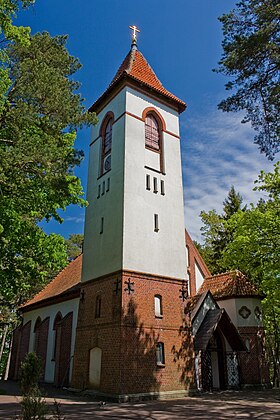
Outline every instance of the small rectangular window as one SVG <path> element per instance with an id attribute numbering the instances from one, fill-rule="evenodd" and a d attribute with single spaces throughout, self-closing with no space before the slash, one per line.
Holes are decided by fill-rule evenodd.
<path id="1" fill-rule="evenodd" d="M 157 193 L 158 191 L 158 184 L 157 179 L 155 176 L 153 179 L 154 191 L 152 192 Z"/>
<path id="2" fill-rule="evenodd" d="M 100 318 L 101 316 L 101 296 L 97 296 L 96 298 L 95 313 L 95 318 Z"/>
<path id="3" fill-rule="evenodd" d="M 98 188 L 98 193 L 97 198 L 100 198 L 101 187 L 99 183 Z"/>
<path id="4" fill-rule="evenodd" d="M 154 231 L 157 232 L 159 231 L 159 225 L 158 214 L 154 214 Z"/>
<path id="5" fill-rule="evenodd" d="M 156 344 L 156 360 L 157 366 L 163 366 L 165 365 L 164 348 L 164 343 L 160 342 Z"/>
<path id="6" fill-rule="evenodd" d="M 110 189 L 110 178 L 108 178 L 107 181 L 107 186 L 106 191 L 107 193 Z"/>
<path id="7" fill-rule="evenodd" d="M 165 189 L 164 180 L 161 180 L 161 195 L 165 195 Z"/>
<path id="8" fill-rule="evenodd" d="M 154 298 L 155 313 L 155 317 L 161 318 L 163 317 L 162 308 L 162 296 L 160 295 L 155 295 Z"/>
<path id="9" fill-rule="evenodd" d="M 104 195 L 105 191 L 105 181 L 103 181 L 102 186 L 102 195 Z"/>
<path id="10" fill-rule="evenodd" d="M 104 217 L 101 217 L 100 233 L 101 234 L 103 234 L 104 224 Z"/>
<path id="11" fill-rule="evenodd" d="M 150 190 L 150 175 L 147 174 L 146 177 L 146 190 Z"/>

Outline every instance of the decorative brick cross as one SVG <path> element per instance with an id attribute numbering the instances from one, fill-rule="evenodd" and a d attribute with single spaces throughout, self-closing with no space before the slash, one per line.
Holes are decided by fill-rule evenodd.
<path id="1" fill-rule="evenodd" d="M 182 294 L 178 297 L 183 300 L 181 301 L 184 302 L 188 297 L 188 291 L 186 285 L 187 284 L 183 284 L 182 289 L 181 289 L 178 291 Z"/>
<path id="2" fill-rule="evenodd" d="M 128 292 L 129 295 L 133 293 L 134 291 L 133 287 L 134 283 L 135 282 L 131 282 L 130 277 L 127 282 L 126 280 L 125 283 L 127 286 L 128 287 L 123 290 L 127 292 Z"/>

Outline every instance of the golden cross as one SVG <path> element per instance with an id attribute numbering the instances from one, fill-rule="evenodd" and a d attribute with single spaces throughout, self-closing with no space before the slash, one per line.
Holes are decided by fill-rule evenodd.
<path id="1" fill-rule="evenodd" d="M 133 30 L 132 39 L 133 43 L 136 43 L 137 37 L 136 32 L 138 32 L 139 34 L 140 30 L 134 25 L 133 26 L 129 26 L 130 29 Z"/>

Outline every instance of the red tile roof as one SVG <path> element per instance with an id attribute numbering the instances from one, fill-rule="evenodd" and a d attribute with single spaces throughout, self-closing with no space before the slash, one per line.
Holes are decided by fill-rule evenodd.
<path id="1" fill-rule="evenodd" d="M 93 105 L 90 109 L 90 111 L 93 111 L 96 104 L 121 80 L 125 78 L 131 79 L 141 84 L 141 86 L 145 86 L 154 92 L 176 103 L 176 105 L 180 113 L 186 109 L 186 104 L 181 100 L 164 88 L 162 84 L 159 80 L 147 61 L 144 57 L 141 52 L 136 49 L 132 48 L 127 55 L 118 70 L 115 76 L 110 84 L 108 88 L 98 100 Z"/>
<path id="2" fill-rule="evenodd" d="M 220 274 L 210 277 L 206 278 L 203 283 L 198 292 L 200 294 L 208 290 L 209 290 L 216 299 L 245 296 L 261 296 L 261 294 L 258 290 L 256 286 L 243 274 L 239 270 L 229 272 Z"/>
<path id="3" fill-rule="evenodd" d="M 39 303 L 40 302 L 55 298 L 68 293 L 78 290 L 80 286 L 82 265 L 82 254 L 72 261 L 42 290 L 31 299 L 21 306 L 20 309 L 25 310 L 29 309 L 29 307 Z"/>

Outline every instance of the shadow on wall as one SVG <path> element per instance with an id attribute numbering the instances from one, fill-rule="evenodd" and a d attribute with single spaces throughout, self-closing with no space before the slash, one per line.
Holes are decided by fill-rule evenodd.
<path id="1" fill-rule="evenodd" d="M 186 390 L 193 389 L 195 386 L 195 381 L 194 374 L 195 370 L 194 361 L 195 357 L 193 343 L 192 330 L 190 318 L 186 317 L 179 329 L 178 334 L 180 338 L 181 343 L 180 347 L 173 346 L 172 351 L 174 358 L 174 363 L 177 363 L 177 369 L 180 374 L 180 379 L 181 383 L 183 383 Z"/>
<path id="2" fill-rule="evenodd" d="M 159 334 L 152 327 L 146 328 L 137 315 L 137 306 L 132 296 L 126 306 L 126 310 L 122 310 L 121 321 L 122 329 L 121 346 L 121 358 L 122 362 L 120 380 L 120 394 L 135 393 L 156 392 L 160 391 L 161 377 L 160 369 L 157 365 L 156 348 L 159 341 Z"/>

